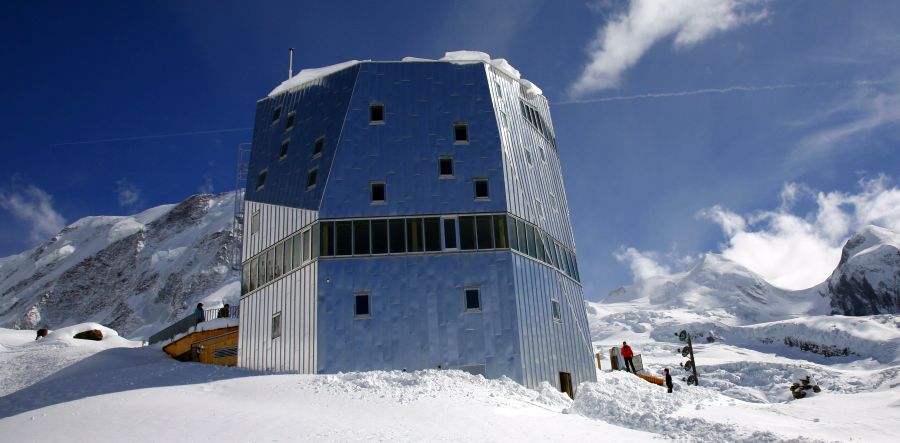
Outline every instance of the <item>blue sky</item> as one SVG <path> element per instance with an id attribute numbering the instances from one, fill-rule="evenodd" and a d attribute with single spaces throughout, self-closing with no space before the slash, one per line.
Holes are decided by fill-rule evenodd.
<path id="1" fill-rule="evenodd" d="M 451 50 L 478 50 L 506 59 L 540 87 L 551 102 L 587 298 L 598 299 L 617 286 L 685 269 L 704 251 L 720 252 L 785 287 L 807 287 L 837 262 L 840 244 L 859 226 L 870 223 L 900 230 L 900 189 L 900 2 L 884 1 L 673 0 L 669 1 L 499 1 L 389 2 L 4 2 L 0 8 L 0 61 L 0 150 L 0 256 L 18 253 L 82 216 L 128 214 L 202 191 L 224 192 L 233 188 L 237 145 L 250 140 L 255 102 L 286 77 L 288 47 L 296 48 L 295 68 L 316 67 L 353 59 L 393 60 L 406 56 L 436 58 Z"/>

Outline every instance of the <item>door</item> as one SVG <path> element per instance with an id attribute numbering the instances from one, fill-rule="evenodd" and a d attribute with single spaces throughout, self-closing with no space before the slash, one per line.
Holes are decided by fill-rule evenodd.
<path id="1" fill-rule="evenodd" d="M 564 392 L 574 399 L 574 393 L 572 383 L 571 374 L 567 372 L 559 372 L 560 380 L 560 391 Z"/>

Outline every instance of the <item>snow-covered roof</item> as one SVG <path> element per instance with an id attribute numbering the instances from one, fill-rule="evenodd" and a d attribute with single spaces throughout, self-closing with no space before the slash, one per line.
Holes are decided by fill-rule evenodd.
<path id="1" fill-rule="evenodd" d="M 412 57 L 404 57 L 400 62 L 447 62 L 459 64 L 476 63 L 486 63 L 510 76 L 524 86 L 529 95 L 542 95 L 542 90 L 533 83 L 521 77 L 521 73 L 504 58 L 492 59 L 486 52 L 464 50 L 447 52 L 441 59 L 432 59 Z M 296 75 L 283 82 L 269 93 L 268 97 L 275 96 L 302 86 L 318 79 L 364 62 L 371 62 L 371 60 L 350 60 L 344 62 L 324 67 L 303 69 Z"/>

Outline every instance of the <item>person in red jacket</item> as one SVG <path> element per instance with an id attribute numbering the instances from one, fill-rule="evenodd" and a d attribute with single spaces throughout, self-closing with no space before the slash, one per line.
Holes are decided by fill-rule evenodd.
<path id="1" fill-rule="evenodd" d="M 635 373 L 637 372 L 634 365 L 633 360 L 633 351 L 631 347 L 626 343 L 628 342 L 623 341 L 623 347 L 622 345 L 621 355 L 623 356 L 625 363 L 625 370 Z"/>

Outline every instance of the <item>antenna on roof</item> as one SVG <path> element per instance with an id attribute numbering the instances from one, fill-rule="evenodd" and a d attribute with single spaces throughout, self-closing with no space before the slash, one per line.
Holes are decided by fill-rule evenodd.
<path id="1" fill-rule="evenodd" d="M 292 72 L 293 58 L 293 54 L 294 48 L 289 48 L 290 55 L 289 68 L 289 72 L 288 79 L 292 78 Z"/>

